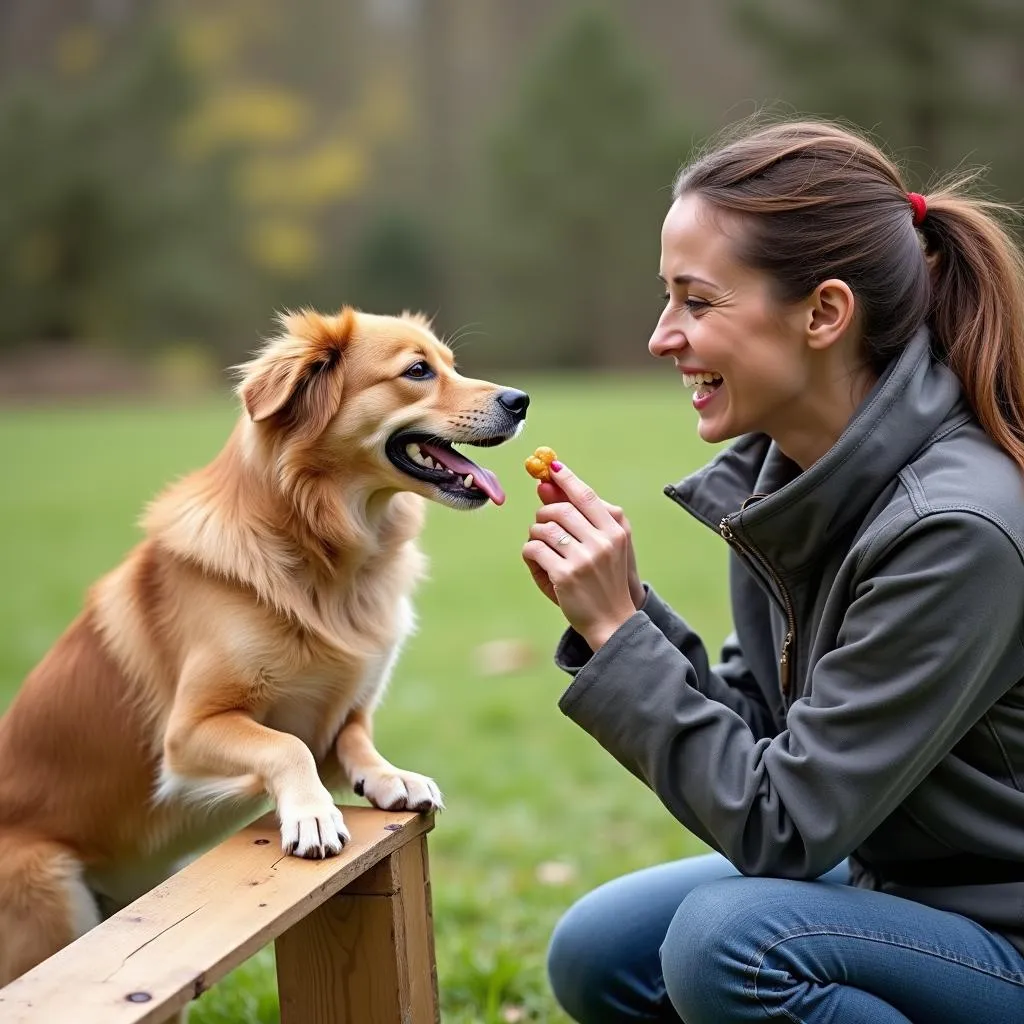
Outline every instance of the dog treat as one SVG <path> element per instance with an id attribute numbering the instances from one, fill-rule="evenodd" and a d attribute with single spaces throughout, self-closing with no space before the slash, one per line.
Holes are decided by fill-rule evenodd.
<path id="1" fill-rule="evenodd" d="M 533 455 L 527 458 L 524 463 L 526 469 L 529 474 L 540 481 L 550 481 L 550 464 L 558 458 L 554 450 L 549 447 L 541 446 L 536 449 Z"/>

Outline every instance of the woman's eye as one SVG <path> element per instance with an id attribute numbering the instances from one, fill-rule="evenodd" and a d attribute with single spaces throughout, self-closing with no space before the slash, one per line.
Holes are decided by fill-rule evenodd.
<path id="1" fill-rule="evenodd" d="M 691 297 L 683 300 L 675 305 L 680 309 L 684 308 L 688 310 L 692 313 L 698 313 L 710 307 L 711 303 L 706 300 Z M 661 297 L 663 302 L 669 303 L 673 300 L 670 293 L 664 292 Z"/>
<path id="2" fill-rule="evenodd" d="M 418 361 L 411 366 L 405 371 L 404 376 L 408 378 L 420 380 L 429 378 L 434 376 L 434 372 L 428 363 L 424 361 Z"/>

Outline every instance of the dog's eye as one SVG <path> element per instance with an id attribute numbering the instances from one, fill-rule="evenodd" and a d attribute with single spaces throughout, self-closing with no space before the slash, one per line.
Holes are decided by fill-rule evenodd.
<path id="1" fill-rule="evenodd" d="M 428 363 L 422 360 L 415 363 L 406 370 L 404 374 L 405 377 L 418 380 L 428 379 L 434 376 L 434 372 Z"/>

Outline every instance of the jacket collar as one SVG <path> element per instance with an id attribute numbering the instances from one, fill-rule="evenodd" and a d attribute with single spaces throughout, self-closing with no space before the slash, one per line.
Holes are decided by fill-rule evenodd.
<path id="1" fill-rule="evenodd" d="M 716 529 L 727 516 L 733 532 L 757 548 L 781 572 L 795 572 L 808 564 L 837 537 L 862 518 L 871 505 L 948 418 L 967 409 L 958 380 L 952 372 L 931 355 L 929 332 L 922 326 L 892 362 L 858 408 L 842 435 L 827 453 L 803 473 L 765 434 L 744 435 L 701 469 L 664 490 L 695 517 Z"/>

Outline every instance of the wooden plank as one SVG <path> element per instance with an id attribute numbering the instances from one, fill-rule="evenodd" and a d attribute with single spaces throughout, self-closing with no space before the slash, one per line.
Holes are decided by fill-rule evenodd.
<path id="1" fill-rule="evenodd" d="M 380 811 L 367 807 L 343 807 L 352 839 L 340 856 L 322 861 L 308 861 L 282 855 L 275 818 L 270 814 L 237 833 L 150 892 L 0 991 L 0 1021 L 45 1024 L 72 1020 L 79 1024 L 156 1024 L 169 1016 L 377 863 L 433 827 L 432 815 Z"/>
<path id="2" fill-rule="evenodd" d="M 412 1024 L 440 1024 L 440 1006 L 436 965 L 432 903 L 427 842 L 424 834 L 399 852 L 399 856 L 405 857 L 405 850 L 419 850 L 419 856 L 409 862 L 407 876 L 403 878 L 403 891 L 405 895 L 407 946 L 411 982 Z"/>
<path id="3" fill-rule="evenodd" d="M 425 836 L 420 836 L 383 861 L 279 937 L 276 943 L 278 982 L 282 1024 L 438 1024 L 439 1014 Z"/>

